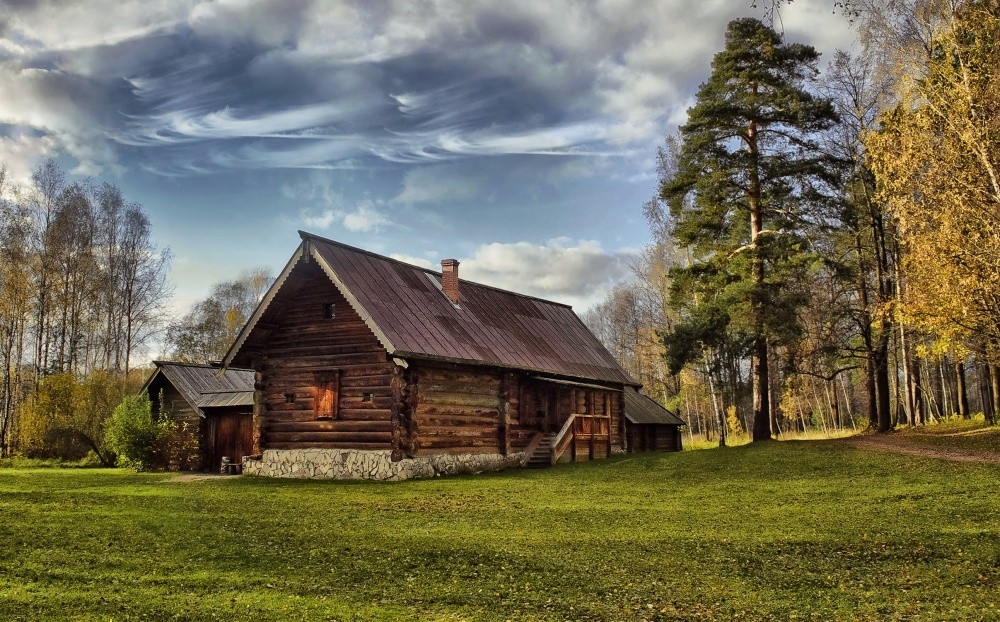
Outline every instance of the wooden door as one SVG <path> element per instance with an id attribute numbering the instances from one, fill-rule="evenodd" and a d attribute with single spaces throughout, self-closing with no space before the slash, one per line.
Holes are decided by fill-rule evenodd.
<path id="1" fill-rule="evenodd" d="M 212 470 L 217 472 L 221 466 L 221 461 L 224 456 L 230 457 L 235 464 L 240 464 L 243 457 L 252 453 L 252 413 L 224 412 L 214 416 L 214 433 Z"/>

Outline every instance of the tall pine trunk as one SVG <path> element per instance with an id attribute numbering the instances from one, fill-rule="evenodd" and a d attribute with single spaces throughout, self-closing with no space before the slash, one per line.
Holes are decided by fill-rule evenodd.
<path id="1" fill-rule="evenodd" d="M 752 305 L 755 335 L 751 358 L 753 394 L 753 418 L 752 441 L 771 440 L 769 385 L 768 343 L 764 331 L 764 311 L 762 301 L 762 291 L 764 283 L 764 263 L 758 243 L 763 226 L 760 173 L 758 165 L 757 125 L 755 121 L 750 121 L 748 129 L 747 142 L 750 159 L 750 173 L 748 197 L 751 226 L 751 243 L 753 255 L 752 278 L 754 291 Z M 756 94 L 757 85 L 752 85 Z"/>

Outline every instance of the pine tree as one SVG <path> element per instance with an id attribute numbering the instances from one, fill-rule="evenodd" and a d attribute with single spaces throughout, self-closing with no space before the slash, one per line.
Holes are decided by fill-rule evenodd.
<path id="1" fill-rule="evenodd" d="M 805 85 L 817 75 L 818 53 L 811 46 L 783 42 L 782 36 L 755 18 L 731 21 L 726 32 L 726 48 L 714 57 L 712 75 L 699 89 L 696 103 L 688 112 L 688 121 L 681 129 L 682 144 L 675 174 L 661 185 L 661 196 L 670 206 L 676 240 L 691 250 L 694 262 L 675 278 L 675 302 L 685 309 L 691 321 L 680 325 L 666 340 L 670 356 L 688 358 L 696 353 L 691 342 L 708 343 L 719 336 L 710 334 L 724 329 L 748 346 L 753 379 L 753 441 L 771 438 L 768 362 L 769 344 L 789 339 L 798 331 L 796 311 L 807 301 L 807 293 L 795 286 L 797 278 L 815 258 L 810 254 L 807 233 L 823 225 L 829 187 L 835 182 L 836 166 L 818 147 L 813 137 L 837 120 L 830 101 L 811 95 Z"/>

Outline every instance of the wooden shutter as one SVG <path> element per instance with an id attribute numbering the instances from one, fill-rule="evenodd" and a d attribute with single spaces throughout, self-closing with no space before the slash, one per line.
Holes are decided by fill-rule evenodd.
<path id="1" fill-rule="evenodd" d="M 314 399 L 314 406 L 315 418 L 320 420 L 335 419 L 338 417 L 339 394 L 339 384 L 340 376 L 339 372 L 326 372 L 317 375 Z"/>

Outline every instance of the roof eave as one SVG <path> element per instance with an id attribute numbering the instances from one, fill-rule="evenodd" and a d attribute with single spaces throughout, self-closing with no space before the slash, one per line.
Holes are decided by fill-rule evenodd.
<path id="1" fill-rule="evenodd" d="M 373 317 L 346 285 L 330 264 L 326 260 L 315 248 L 311 241 L 304 237 L 303 240 L 309 254 L 317 263 L 348 303 L 361 318 L 368 327 L 372 331 L 382 347 L 391 355 L 397 355 L 394 346 L 386 334 L 376 322 Z"/>
<path id="2" fill-rule="evenodd" d="M 304 255 L 307 242 L 303 241 L 295 251 L 256 308 L 223 358 L 219 370 L 220 375 L 229 368 L 238 353 L 254 328 L 298 262 Z"/>
<path id="3" fill-rule="evenodd" d="M 417 352 L 401 351 L 391 352 L 392 356 L 405 359 L 422 360 L 446 363 L 505 369 L 543 375 L 558 379 L 586 381 L 613 384 L 625 386 L 641 387 L 642 385 L 633 381 L 631 383 L 620 379 L 598 378 L 590 376 L 576 375 L 554 372 L 548 369 L 533 368 L 488 361 L 425 354 Z"/>

